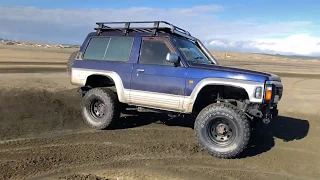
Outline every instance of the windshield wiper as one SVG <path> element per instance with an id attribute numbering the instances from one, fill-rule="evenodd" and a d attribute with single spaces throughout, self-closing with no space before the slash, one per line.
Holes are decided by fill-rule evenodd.
<path id="1" fill-rule="evenodd" d="M 194 59 L 198 60 L 199 59 L 205 59 L 203 57 L 199 56 L 198 57 L 194 57 Z"/>
<path id="2" fill-rule="evenodd" d="M 200 56 L 192 58 L 196 60 L 196 63 L 203 64 L 213 64 L 213 62 L 209 61 L 204 62 L 202 61 L 200 62 L 197 60 L 202 59 L 206 59 L 204 57 Z"/>

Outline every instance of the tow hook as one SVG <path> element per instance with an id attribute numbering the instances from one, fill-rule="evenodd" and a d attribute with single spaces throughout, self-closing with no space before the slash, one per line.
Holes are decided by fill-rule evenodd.
<path id="1" fill-rule="evenodd" d="M 271 122 L 270 118 L 267 117 L 263 119 L 263 123 L 265 124 L 269 124 Z"/>
<path id="2" fill-rule="evenodd" d="M 271 109 L 270 104 L 268 104 L 268 107 L 266 109 L 265 117 L 264 117 L 262 121 L 263 121 L 264 124 L 269 124 L 270 123 L 272 118 L 272 114 L 270 112 L 270 107 Z"/>

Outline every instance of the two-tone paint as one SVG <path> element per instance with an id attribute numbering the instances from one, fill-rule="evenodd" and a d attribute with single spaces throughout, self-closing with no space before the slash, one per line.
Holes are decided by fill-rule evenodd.
<path id="1" fill-rule="evenodd" d="M 254 97 L 254 89 L 259 86 L 264 92 L 265 83 L 269 81 L 281 83 L 280 78 L 275 75 L 271 74 L 248 70 L 221 66 L 213 64 L 214 65 L 192 64 L 186 62 L 170 38 L 176 35 L 162 33 L 157 36 L 167 38 L 181 59 L 181 66 L 168 66 L 139 64 L 140 47 L 142 41 L 142 37 L 150 36 L 150 34 L 138 33 L 133 33 L 128 35 L 134 37 L 134 40 L 129 59 L 127 62 L 93 60 L 87 59 L 75 59 L 72 69 L 71 83 L 80 86 L 85 86 L 88 77 L 92 75 L 101 75 L 111 78 L 115 83 L 119 100 L 121 102 L 129 104 L 171 111 L 187 113 L 191 113 L 198 94 L 202 88 L 208 85 L 221 85 L 232 86 L 242 88 L 247 92 L 250 102 L 255 103 L 263 103 L 263 97 L 259 98 Z M 80 53 L 84 53 L 89 41 L 92 37 L 96 37 L 96 32 L 89 33 L 80 49 Z M 123 33 L 113 32 L 104 32 L 98 37 L 106 37 L 123 36 Z"/>

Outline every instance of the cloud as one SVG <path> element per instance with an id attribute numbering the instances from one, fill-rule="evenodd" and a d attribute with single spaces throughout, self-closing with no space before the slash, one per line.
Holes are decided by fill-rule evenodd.
<path id="1" fill-rule="evenodd" d="M 61 24 L 69 23 L 67 24 L 77 25 L 80 23 L 90 25 L 92 25 L 92 22 L 101 21 L 123 21 L 139 19 L 144 20 L 149 20 L 160 19 L 165 18 L 166 19 L 171 16 L 175 17 L 172 19 L 186 19 L 180 16 L 195 17 L 200 14 L 205 15 L 212 12 L 216 12 L 224 8 L 218 5 L 209 5 L 207 6 L 197 6 L 189 8 L 177 8 L 165 9 L 155 8 L 141 7 L 122 9 L 94 9 L 96 8 L 88 9 L 42 9 L 31 7 L 15 7 L 11 8 L 7 7 L 0 7 L 0 14 L 2 19 L 18 20 L 22 20 L 40 22 L 46 23 L 47 22 Z"/>
<path id="2" fill-rule="evenodd" d="M 320 37 L 314 37 L 307 34 L 297 34 L 289 36 L 282 38 L 266 38 L 256 39 L 249 41 L 240 41 L 218 40 L 213 40 L 207 42 L 209 46 L 215 49 L 222 50 L 227 50 L 232 51 L 237 50 L 253 52 L 264 53 L 271 53 L 273 54 L 278 53 L 278 54 L 297 55 L 320 56 L 320 50 L 319 45 Z"/>
<path id="3" fill-rule="evenodd" d="M 0 21 L 1 27 L 0 36 L 7 36 L 14 37 L 18 39 L 26 39 L 30 40 L 34 39 L 46 41 L 60 42 L 65 41 L 72 43 L 80 43 L 88 32 L 93 31 L 96 22 L 101 21 L 126 21 L 149 20 L 166 20 L 179 25 L 183 26 L 186 28 L 199 19 L 203 21 L 216 18 L 213 13 L 222 10 L 224 7 L 217 5 L 210 5 L 208 6 L 197 6 L 189 8 L 176 8 L 166 9 L 142 7 L 122 9 L 42 9 L 31 7 L 0 7 Z"/>
<path id="4" fill-rule="evenodd" d="M 256 45 L 256 47 L 264 51 L 276 51 L 284 53 L 292 53 L 306 55 L 310 55 L 318 53 L 319 55 L 320 51 L 319 45 L 318 48 L 316 43 L 320 41 L 320 37 L 314 37 L 307 34 L 296 34 L 284 38 L 282 39 L 273 39 L 275 38 L 269 39 L 260 39 L 256 42 L 273 43 L 273 45 L 264 44 L 258 45 Z"/>
<path id="5" fill-rule="evenodd" d="M 97 9 L 93 8 L 87 9 L 41 9 L 33 7 L 0 7 L 0 37 L 21 40 L 41 41 L 45 42 L 81 44 L 87 33 L 93 31 L 96 22 L 101 21 L 120 21 L 155 20 L 164 20 L 170 22 L 187 30 L 193 35 L 200 39 L 211 48 L 220 49 L 232 49 L 238 51 L 263 51 L 281 53 L 295 53 L 310 54 L 319 53 L 319 37 L 314 37 L 307 34 L 299 34 L 296 32 L 304 32 L 314 26 L 313 22 L 305 21 L 279 22 L 274 23 L 261 19 L 250 18 L 246 19 L 240 19 L 236 21 L 226 21 L 219 19 L 220 12 L 230 10 L 222 6 L 213 4 L 215 5 L 197 6 L 186 8 L 161 8 L 139 7 L 116 9 Z"/>

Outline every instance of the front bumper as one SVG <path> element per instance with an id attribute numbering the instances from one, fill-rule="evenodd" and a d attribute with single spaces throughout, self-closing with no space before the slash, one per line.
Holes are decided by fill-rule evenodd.
<path id="1" fill-rule="evenodd" d="M 278 116 L 278 102 L 281 100 L 283 92 L 283 86 L 281 82 L 282 81 L 267 81 L 266 84 L 266 86 L 272 86 L 272 95 L 271 100 L 267 101 L 264 102 L 263 109 L 262 108 L 263 117 L 262 121 L 266 124 L 270 123 L 270 121 Z"/>

